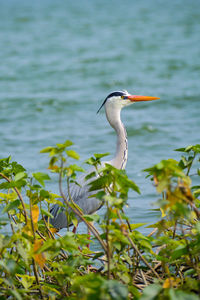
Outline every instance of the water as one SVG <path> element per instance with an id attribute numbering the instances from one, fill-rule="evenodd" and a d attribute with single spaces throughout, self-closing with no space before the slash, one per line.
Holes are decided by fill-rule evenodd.
<path id="1" fill-rule="evenodd" d="M 107 123 L 103 111 L 97 116 L 97 110 L 104 99 L 112 90 L 127 89 L 130 93 L 158 96 L 162 100 L 149 103 L 138 103 L 124 110 L 122 117 L 128 132 L 129 142 L 129 160 L 127 166 L 127 173 L 140 187 L 142 195 L 130 192 L 128 213 L 132 222 L 152 222 L 156 220 L 156 213 L 152 211 L 151 203 L 158 198 L 154 189 L 142 170 L 166 158 L 178 158 L 178 154 L 172 150 L 186 145 L 199 143 L 200 109 L 200 5 L 199 0 L 151 1 L 105 1 L 101 0 L 69 1 L 44 0 L 40 1 L 0 0 L 0 42 L 1 46 L 0 57 L 0 158 L 10 155 L 31 173 L 37 171 L 46 172 L 48 158 L 38 153 L 42 148 L 70 139 L 75 143 L 74 149 L 81 155 L 81 162 L 95 153 L 115 152 L 115 134 Z M 57 180 L 54 176 L 52 181 L 47 187 L 54 192 L 58 192 Z"/>

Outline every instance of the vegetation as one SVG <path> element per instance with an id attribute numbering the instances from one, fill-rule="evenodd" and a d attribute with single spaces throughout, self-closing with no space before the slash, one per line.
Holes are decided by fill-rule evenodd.
<path id="1" fill-rule="evenodd" d="M 143 300 L 160 299 L 199 299 L 200 283 L 200 200 L 200 185 L 192 186 L 192 180 L 198 182 L 200 174 L 198 167 L 200 150 L 200 145 L 177 149 L 183 153 L 180 162 L 171 159 L 162 161 L 150 168 L 145 170 L 155 186 L 160 196 L 157 205 L 161 212 L 161 218 L 157 223 L 149 226 L 153 231 L 148 235 L 144 235 L 137 229 L 145 224 L 132 224 L 123 211 L 127 203 L 129 189 L 140 192 L 136 184 L 128 178 L 125 172 L 108 165 L 102 168 L 98 169 L 100 161 L 104 155 L 95 155 L 86 162 L 96 171 L 86 176 L 91 180 L 91 190 L 97 190 L 96 196 L 100 199 L 106 208 L 105 215 L 101 217 L 97 214 L 88 216 L 84 214 L 71 198 L 67 200 L 63 192 L 63 185 L 69 187 L 70 182 L 76 180 L 76 173 L 85 171 L 75 164 L 69 163 L 79 158 L 78 154 L 70 148 L 72 144 L 69 140 L 63 144 L 58 144 L 54 147 L 49 147 L 41 151 L 50 155 L 49 169 L 53 172 L 58 174 L 60 196 L 51 193 L 45 189 L 45 181 L 50 179 L 49 175 L 42 173 L 35 173 L 29 176 L 24 168 L 16 162 L 12 162 L 10 157 L 0 160 L 0 200 L 5 218 L 0 220 L 0 299 L 118 299 L 139 299 Z M 63 236 L 59 235 L 49 222 L 51 216 L 50 207 L 54 203 L 71 208 L 72 213 L 66 216 L 77 226 L 76 214 L 82 219 L 92 234 L 91 241 L 88 234 L 74 234 L 68 227 Z M 87 248 L 90 243 L 91 249 Z"/>

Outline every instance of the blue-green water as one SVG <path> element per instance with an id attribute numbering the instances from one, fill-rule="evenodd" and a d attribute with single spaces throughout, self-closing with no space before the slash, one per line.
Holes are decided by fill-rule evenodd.
<path id="1" fill-rule="evenodd" d="M 157 198 L 156 192 L 142 170 L 165 158 L 179 156 L 173 149 L 191 144 L 199 143 L 200 109 L 200 0 L 150 1 L 105 1 L 101 0 L 69 1 L 44 0 L 40 1 L 1 0 L 0 5 L 0 139 L 0 158 L 10 155 L 30 172 L 39 171 L 46 171 L 48 160 L 46 156 L 39 154 L 40 149 L 70 139 L 75 143 L 74 149 L 80 153 L 82 162 L 94 153 L 115 152 L 115 134 L 107 123 L 104 113 L 96 115 L 97 110 L 104 99 L 113 90 L 126 89 L 131 93 L 158 96 L 161 100 L 155 102 L 136 104 L 123 110 L 122 117 L 128 131 L 129 143 L 129 158 L 127 166 L 127 174 L 141 187 L 142 195 L 130 193 L 128 214 L 133 222 L 152 222 L 156 219 L 151 205 Z M 47 186 L 54 192 L 58 192 L 56 177 Z"/>

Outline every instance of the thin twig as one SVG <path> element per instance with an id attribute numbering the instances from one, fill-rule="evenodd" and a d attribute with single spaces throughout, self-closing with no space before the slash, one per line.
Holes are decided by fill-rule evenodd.
<path id="1" fill-rule="evenodd" d="M 37 270 L 37 267 L 34 259 L 32 259 L 33 267 L 33 269 L 37 285 L 38 285 L 38 288 L 41 298 L 44 299 L 40 284 Z"/>
<path id="2" fill-rule="evenodd" d="M 108 202 L 106 202 L 107 209 L 107 213 L 106 228 L 106 234 L 107 250 L 107 262 L 108 270 L 107 275 L 109 280 L 110 278 L 110 274 L 111 276 L 110 269 L 110 264 L 111 256 L 110 249 L 109 234 L 109 209 Z"/>
<path id="3" fill-rule="evenodd" d="M 143 271 L 140 269 L 140 273 L 142 277 L 144 283 L 147 287 L 148 284 L 144 275 Z"/>
<path id="4" fill-rule="evenodd" d="M 196 154 L 195 152 L 193 158 L 188 167 L 188 169 L 186 175 L 187 176 L 189 176 L 189 173 L 193 163 L 196 156 Z"/>
<path id="5" fill-rule="evenodd" d="M 137 247 L 132 240 L 129 235 L 127 231 L 127 237 L 128 239 L 135 251 L 141 259 L 150 270 L 151 268 L 151 270 L 158 279 L 161 280 L 161 277 L 159 275 L 151 266 L 140 252 Z M 123 224 L 123 222 L 121 216 L 119 212 L 119 210 L 117 211 L 121 224 Z"/>
<path id="6" fill-rule="evenodd" d="M 50 230 L 48 226 L 47 225 L 46 221 L 43 215 L 42 214 L 42 218 L 44 222 L 46 228 L 49 236 L 49 238 L 55 239 L 54 235 L 53 234 Z"/>
<path id="7" fill-rule="evenodd" d="M 154 228 L 154 229 L 150 234 L 149 232 L 148 237 L 151 237 L 158 229 L 159 228 Z"/>
<path id="8" fill-rule="evenodd" d="M 176 238 L 175 237 L 177 226 L 177 219 L 175 222 L 173 233 L 172 239 Z"/>
<path id="9" fill-rule="evenodd" d="M 154 270 L 155 270 L 159 267 L 161 266 L 161 262 L 159 262 L 155 265 Z M 147 275 L 152 271 L 150 270 L 146 272 L 146 276 Z"/>
<path id="10" fill-rule="evenodd" d="M 32 202 L 31 197 L 29 202 L 30 208 L 30 216 L 31 224 L 33 235 L 33 236 L 34 241 L 36 238 L 34 225 L 33 221 L 32 210 Z"/>
<path id="11" fill-rule="evenodd" d="M 42 240 L 46 241 L 46 238 L 38 231 L 40 230 L 36 230 L 36 233 L 40 236 Z"/>
<path id="12" fill-rule="evenodd" d="M 13 225 L 11 221 L 11 217 L 14 221 L 15 223 L 16 225 L 16 223 L 15 219 L 11 216 L 9 212 L 7 212 L 10 222 L 11 229 L 13 234 L 15 233 Z"/>

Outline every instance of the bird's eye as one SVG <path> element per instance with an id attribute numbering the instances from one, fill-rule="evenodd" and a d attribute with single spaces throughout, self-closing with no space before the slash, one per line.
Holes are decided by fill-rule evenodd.
<path id="1" fill-rule="evenodd" d="M 123 99 L 127 99 L 127 97 L 123 95 L 120 97 Z"/>

